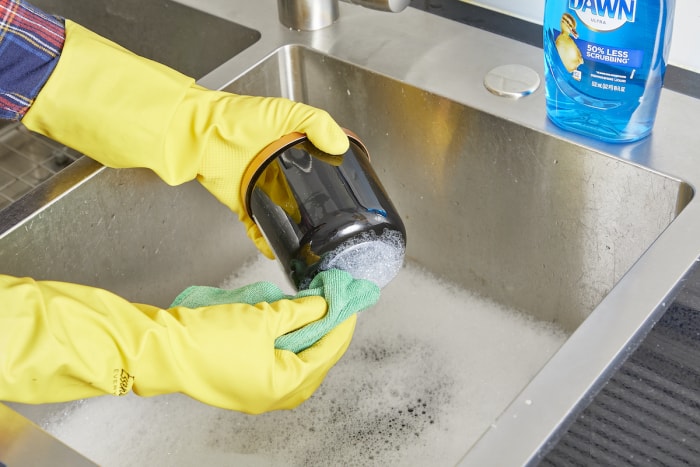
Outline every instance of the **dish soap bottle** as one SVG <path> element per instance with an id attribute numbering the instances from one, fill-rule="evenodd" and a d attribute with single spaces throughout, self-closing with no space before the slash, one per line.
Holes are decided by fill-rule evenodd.
<path id="1" fill-rule="evenodd" d="M 544 32 L 545 88 L 547 115 L 558 127 L 609 142 L 632 142 L 647 136 L 652 130 L 664 77 L 670 44 L 675 0 L 545 0 Z"/>

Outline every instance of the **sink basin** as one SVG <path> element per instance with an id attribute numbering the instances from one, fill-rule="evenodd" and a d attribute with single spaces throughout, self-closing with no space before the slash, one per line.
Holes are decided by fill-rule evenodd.
<path id="1" fill-rule="evenodd" d="M 279 25 L 276 1 L 205 0 L 149 1 L 144 7 L 159 19 L 164 10 L 200 13 L 262 33 L 252 45 L 234 55 L 233 40 L 206 39 L 195 51 L 194 65 L 210 53 L 221 54 L 203 69 L 199 85 L 241 93 L 285 96 L 325 108 L 344 126 L 358 134 L 370 151 L 376 169 L 405 222 L 408 233 L 407 264 L 383 291 L 380 303 L 360 317 L 352 345 L 313 397 L 295 410 L 254 417 L 215 409 L 177 394 L 153 398 L 107 397 L 69 403 L 11 407 L 90 459 L 104 464 L 173 465 L 329 465 L 536 465 L 663 314 L 700 254 L 700 207 L 692 189 L 700 183 L 700 134 L 687 116 L 700 113 L 700 99 L 664 88 L 652 136 L 630 145 L 606 144 L 567 133 L 547 121 L 542 88 L 516 101 L 494 95 L 484 87 L 484 77 L 498 66 L 514 64 L 542 72 L 542 49 L 411 8 L 399 14 L 382 13 L 341 2 L 339 21 L 315 33 L 293 31 Z M 132 301 L 167 306 L 182 289 L 192 284 L 234 286 L 260 280 L 284 282 L 275 263 L 263 259 L 249 242 L 235 217 L 195 182 L 171 188 L 147 170 L 108 170 L 87 158 L 80 158 L 0 212 L 0 263 L 3 273 L 76 282 L 109 289 Z M 101 0 L 107 23 L 137 23 L 135 34 L 151 34 L 150 24 L 129 16 L 135 3 Z M 206 22 L 181 35 L 178 27 L 164 38 L 178 51 L 209 26 Z M 70 14 L 38 2 L 44 8 L 65 14 L 135 49 L 124 40 L 78 16 L 94 10 L 86 3 Z M 54 147 L 36 161 L 44 168 L 52 167 Z M 0 129 L 0 148 L 12 136 Z M 0 442 L 0 463 L 10 463 Z M 43 169 L 26 172 L 37 179 Z"/>
<path id="2" fill-rule="evenodd" d="M 691 199 L 692 191 L 683 181 L 605 155 L 525 127 L 303 47 L 286 46 L 225 89 L 240 94 L 284 96 L 328 110 L 341 125 L 357 133 L 369 148 L 373 163 L 404 219 L 410 236 L 407 255 L 427 269 L 474 292 L 542 320 L 552 322 L 572 333 L 636 260 Z"/>
<path id="3" fill-rule="evenodd" d="M 190 439 L 189 419 L 208 430 L 202 437 L 203 450 L 188 454 L 211 464 L 231 460 L 287 463 L 290 459 L 264 442 L 279 426 L 312 434 L 285 440 L 298 451 L 315 453 L 320 457 L 300 459 L 299 464 L 342 461 L 333 450 L 319 452 L 318 443 L 344 444 L 343 454 L 372 463 L 416 461 L 416 449 L 432 456 L 440 448 L 446 464 L 456 464 L 558 350 L 577 331 L 628 270 L 689 203 L 694 192 L 686 182 L 480 110 L 301 45 L 282 46 L 224 87 L 235 93 L 290 97 L 328 110 L 340 124 L 358 134 L 371 152 L 372 162 L 405 223 L 408 235 L 407 266 L 396 281 L 402 290 L 386 291 L 379 305 L 362 316 L 349 354 L 330 375 L 316 396 L 294 412 L 253 417 L 219 411 L 176 395 L 146 400 L 130 397 L 34 407 L 11 405 L 81 451 L 96 443 L 87 435 L 105 430 L 123 440 L 134 427 L 125 421 L 123 433 L 110 425 L 116 414 L 132 413 L 183 429 L 141 446 L 142 460 L 171 462 L 172 439 Z M 87 174 L 79 184 L 56 198 L 55 187 L 46 187 L 37 195 L 53 200 L 46 208 L 11 228 L 0 225 L 0 262 L 7 273 L 73 281 L 108 288 L 131 300 L 167 306 L 182 289 L 190 284 L 221 285 L 237 270 L 245 282 L 282 279 L 258 267 L 258 256 L 235 219 L 195 183 L 169 188 L 145 170 L 95 170 L 90 160 L 80 159 L 70 170 Z M 360 385 L 355 378 L 359 371 L 376 376 L 375 384 Z M 300 431 L 298 415 L 306 412 L 311 422 Z M 340 406 L 366 416 L 354 421 Z M 458 420 L 471 420 L 468 427 L 456 428 Z M 146 430 L 143 426 L 135 432 L 142 442 Z M 344 438 L 333 439 L 318 433 L 335 433 Z M 412 298 L 393 309 L 410 292 Z"/>

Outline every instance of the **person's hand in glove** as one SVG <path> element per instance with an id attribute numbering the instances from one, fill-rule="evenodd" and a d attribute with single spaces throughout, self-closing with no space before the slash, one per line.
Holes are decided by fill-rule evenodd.
<path id="1" fill-rule="evenodd" d="M 285 135 L 294 132 L 305 133 L 316 147 L 330 154 L 342 154 L 350 147 L 346 134 L 325 111 L 286 99 L 243 96 L 205 89 L 194 84 L 194 80 L 165 66 L 138 56 L 70 21 L 66 21 L 66 39 L 58 64 L 22 121 L 28 128 L 74 148 L 107 166 L 116 168 L 143 167 L 152 169 L 167 183 L 175 185 L 197 178 L 213 195 L 239 215 L 256 246 L 269 257 L 273 255 L 258 229 L 242 208 L 240 185 L 244 170 L 255 156 L 267 145 Z"/>
<path id="2" fill-rule="evenodd" d="M 375 303 L 379 296 L 379 288 L 371 282 L 352 279 L 344 272 L 316 282 L 319 295 L 266 301 L 281 296 L 279 290 L 265 283 L 250 285 L 238 294 L 253 305 L 242 303 L 214 305 L 195 309 L 176 307 L 166 310 L 151 306 L 131 303 L 105 290 L 60 282 L 40 282 L 0 275 L 0 396 L 0 400 L 30 403 L 58 402 L 107 394 L 123 395 L 130 390 L 143 396 L 180 392 L 214 406 L 251 413 L 293 408 L 308 398 L 348 347 L 356 321 L 356 312 Z M 298 353 L 274 348 L 277 339 L 325 316 L 330 306 L 338 306 L 351 315 L 309 348 Z"/>
<path id="3" fill-rule="evenodd" d="M 141 395 L 182 392 L 211 405 L 253 413 L 294 407 L 310 396 L 350 343 L 355 323 L 354 314 L 313 345 L 297 354 L 274 348 L 277 338 L 324 317 L 330 305 L 324 295 L 280 299 L 271 303 L 214 305 L 195 309 L 176 307 L 168 310 L 131 303 L 105 290 L 59 282 L 40 282 L 0 275 L 0 399 L 32 403 L 63 401 L 105 394 L 122 394 L 131 390 Z M 249 235 L 264 254 L 272 255 L 262 236 L 242 208 L 239 187 L 244 170 L 259 151 L 282 136 L 295 131 L 305 133 L 317 147 L 330 154 L 343 154 L 349 145 L 346 135 L 325 111 L 284 99 L 242 96 L 202 89 L 190 78 L 134 54 L 70 21 L 66 21 L 66 38 L 58 64 L 21 121 L 26 127 L 78 150 L 111 168 L 148 167 L 169 184 L 176 185 L 196 178 L 222 202 L 237 213 L 247 226 Z"/>

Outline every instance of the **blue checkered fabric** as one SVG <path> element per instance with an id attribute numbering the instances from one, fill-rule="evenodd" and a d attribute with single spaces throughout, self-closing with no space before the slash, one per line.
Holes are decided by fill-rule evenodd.
<path id="1" fill-rule="evenodd" d="M 59 17 L 51 16 L 22 0 L 0 0 L 0 119 L 20 120 L 27 111 L 56 66 L 62 49 L 65 37 L 64 20 Z"/>

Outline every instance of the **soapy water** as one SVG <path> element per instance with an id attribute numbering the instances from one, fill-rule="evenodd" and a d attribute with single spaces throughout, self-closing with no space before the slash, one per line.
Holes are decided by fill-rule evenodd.
<path id="1" fill-rule="evenodd" d="M 384 229 L 381 235 L 377 236 L 374 231 L 363 232 L 345 242 L 326 255 L 319 265 L 319 270 L 340 269 L 349 273 L 356 279 L 364 279 L 372 281 L 382 289 L 397 276 L 403 264 L 405 253 L 405 242 L 403 234 L 397 230 Z"/>
<path id="2" fill-rule="evenodd" d="M 383 291 L 379 304 L 359 315 L 355 336 L 346 354 L 330 372 L 316 394 L 296 409 L 253 416 L 211 407 L 179 394 L 148 398 L 107 396 L 59 405 L 63 408 L 40 424 L 50 433 L 103 466 L 142 465 L 156 466 L 199 465 L 282 465 L 287 466 L 336 465 L 454 465 L 566 339 L 564 332 L 549 323 L 539 322 L 517 311 L 509 310 L 439 280 L 410 262 Z M 259 259 L 236 272 L 221 286 L 234 289 L 255 280 L 270 280 L 293 291 L 274 261 Z"/>

